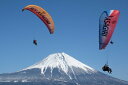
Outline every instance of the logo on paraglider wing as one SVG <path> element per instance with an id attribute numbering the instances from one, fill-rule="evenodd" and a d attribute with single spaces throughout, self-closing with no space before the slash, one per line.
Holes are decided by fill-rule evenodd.
<path id="1" fill-rule="evenodd" d="M 32 7 L 30 7 L 31 10 L 36 11 L 36 9 Z"/>
<path id="2" fill-rule="evenodd" d="M 46 12 L 45 11 L 41 12 L 36 9 L 32 7 L 30 9 L 36 13 L 41 16 L 41 19 L 42 17 L 47 24 L 52 24 L 50 22 L 46 16 Z"/>
<path id="3" fill-rule="evenodd" d="M 111 18 L 114 16 L 107 16 L 109 17 L 105 17 L 104 22 L 102 33 L 102 36 L 107 36 L 110 24 L 111 20 Z M 115 23 L 115 22 L 114 21 L 114 23 Z"/>
<path id="4" fill-rule="evenodd" d="M 45 15 L 41 15 L 44 20 L 45 20 L 47 24 L 51 24 L 47 17 Z"/>

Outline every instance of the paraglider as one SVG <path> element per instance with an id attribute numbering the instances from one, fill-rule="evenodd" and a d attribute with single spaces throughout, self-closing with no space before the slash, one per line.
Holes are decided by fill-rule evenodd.
<path id="1" fill-rule="evenodd" d="M 34 5 L 29 5 L 25 7 L 22 9 L 22 11 L 27 10 L 31 11 L 32 12 L 38 17 L 42 20 L 41 21 L 45 22 L 44 23 L 47 27 L 51 35 L 52 34 L 54 33 L 54 22 L 52 18 L 49 13 L 42 8 L 38 6 Z M 37 45 L 37 40 L 33 40 L 33 44 Z"/>
<path id="2" fill-rule="evenodd" d="M 33 40 L 33 44 L 36 45 L 37 45 L 37 40 Z"/>
<path id="3" fill-rule="evenodd" d="M 117 10 L 111 10 L 109 11 L 104 11 L 101 15 L 99 21 L 99 48 L 100 50 L 105 49 L 105 48 L 108 44 L 111 38 L 117 23 L 120 12 Z"/>
<path id="4" fill-rule="evenodd" d="M 108 71 L 108 73 L 112 73 L 112 70 L 106 63 L 102 68 L 103 71 Z"/>
<path id="5" fill-rule="evenodd" d="M 111 43 L 109 44 L 114 44 L 112 43 L 114 42 L 110 41 L 115 28 L 117 23 L 120 12 L 117 10 L 112 10 L 108 11 L 104 11 L 101 15 L 99 21 L 99 50 L 101 50 L 105 49 L 109 42 Z M 108 65 L 108 63 L 106 64 L 102 67 L 103 72 L 104 71 L 108 71 L 109 74 L 110 72 L 111 74 L 112 70 Z"/>

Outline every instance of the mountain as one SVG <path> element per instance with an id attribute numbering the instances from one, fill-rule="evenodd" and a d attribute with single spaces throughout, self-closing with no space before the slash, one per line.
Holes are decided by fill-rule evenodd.
<path id="1" fill-rule="evenodd" d="M 102 73 L 84 64 L 77 60 L 65 53 L 55 53 L 50 55 L 41 61 L 35 64 L 20 71 L 12 73 L 8 73 L 0 74 L 0 85 L 35 85 L 128 85 L 128 82 L 115 78 L 112 77 Z"/>

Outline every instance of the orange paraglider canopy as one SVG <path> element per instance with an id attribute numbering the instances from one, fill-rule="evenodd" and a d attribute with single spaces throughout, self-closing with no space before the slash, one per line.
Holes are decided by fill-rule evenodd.
<path id="1" fill-rule="evenodd" d="M 51 35 L 52 34 L 54 33 L 54 23 L 52 18 L 47 11 L 46 11 L 42 8 L 38 6 L 34 5 L 29 5 L 27 6 L 22 9 L 23 10 L 21 11 L 28 10 L 32 12 L 37 16 L 44 22 L 48 29 Z"/>

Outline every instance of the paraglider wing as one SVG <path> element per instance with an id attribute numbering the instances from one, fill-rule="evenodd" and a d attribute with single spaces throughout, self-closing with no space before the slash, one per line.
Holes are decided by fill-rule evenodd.
<path id="1" fill-rule="evenodd" d="M 104 11 L 101 15 L 99 21 L 99 48 L 100 50 L 105 49 L 105 48 L 109 42 L 111 38 L 117 23 L 120 12 L 117 10 L 111 10 L 109 11 Z"/>
<path id="2" fill-rule="evenodd" d="M 52 34 L 54 33 L 54 23 L 51 16 L 42 8 L 38 6 L 34 5 L 29 5 L 25 7 L 22 9 L 22 11 L 27 10 L 31 11 L 32 12 L 37 16 L 44 22 L 48 29 L 51 35 Z"/>

